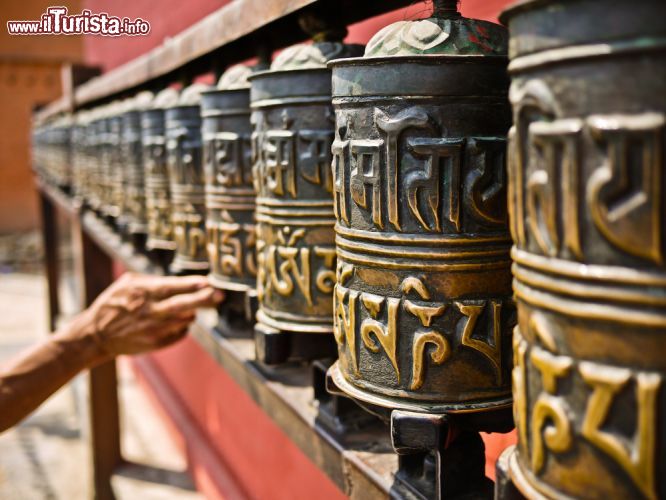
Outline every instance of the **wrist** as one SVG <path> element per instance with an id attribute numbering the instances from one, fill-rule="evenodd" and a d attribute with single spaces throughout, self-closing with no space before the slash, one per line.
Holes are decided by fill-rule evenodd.
<path id="1" fill-rule="evenodd" d="M 68 350 L 77 353 L 77 358 L 87 367 L 91 367 L 111 359 L 111 357 L 100 342 L 99 337 L 93 315 L 90 310 L 85 310 L 74 318 L 69 325 L 54 335 L 52 340 L 61 345 L 66 345 Z"/>

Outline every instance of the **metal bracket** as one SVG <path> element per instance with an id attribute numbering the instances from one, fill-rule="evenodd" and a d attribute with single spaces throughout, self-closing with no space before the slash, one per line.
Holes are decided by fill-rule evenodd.
<path id="1" fill-rule="evenodd" d="M 310 361 L 318 359 L 335 357 L 337 353 L 337 347 L 332 334 L 313 334 L 282 331 L 257 323 L 254 328 L 255 347 L 257 360 L 267 365 L 274 365 L 281 364 L 291 361 Z"/>
<path id="2" fill-rule="evenodd" d="M 479 432 L 462 430 L 454 424 L 449 416 L 394 410 L 391 415 L 391 437 L 393 446 L 399 457 L 399 469 L 396 475 L 395 496 L 418 499 L 492 498 L 493 482 L 485 476 L 485 448 Z"/>

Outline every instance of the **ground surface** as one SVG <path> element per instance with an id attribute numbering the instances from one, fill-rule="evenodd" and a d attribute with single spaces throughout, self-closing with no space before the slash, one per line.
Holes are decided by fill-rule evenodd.
<path id="1" fill-rule="evenodd" d="M 0 435 L 0 500 L 83 500 L 89 498 L 90 469 L 86 443 L 86 376 L 82 375 L 53 396 L 33 414 L 16 427 Z M 114 483 L 119 499 L 159 500 L 164 499 L 192 500 L 200 497 L 193 489 L 190 478 L 186 473 L 184 461 L 172 444 L 160 420 L 138 386 L 126 363 L 121 363 L 121 405 L 125 409 L 122 421 L 124 457 L 134 462 L 151 465 L 148 469 L 116 478 Z M 45 338 L 47 330 L 45 281 L 41 276 L 33 274 L 4 274 L 0 273 L 0 363 L 31 344 Z M 73 307 L 65 301 L 65 309 Z"/>

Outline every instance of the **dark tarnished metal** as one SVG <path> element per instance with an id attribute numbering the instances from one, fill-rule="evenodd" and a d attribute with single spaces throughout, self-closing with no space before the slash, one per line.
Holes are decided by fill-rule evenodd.
<path id="1" fill-rule="evenodd" d="M 37 174 L 46 182 L 64 189 L 69 189 L 71 182 L 71 137 L 72 121 L 70 116 L 59 116 L 44 124 L 40 128 L 35 140 L 37 158 L 36 165 Z"/>
<path id="2" fill-rule="evenodd" d="M 598 0 L 540 1 L 523 1 L 504 13 L 502 20 L 511 28 L 511 98 L 515 122 L 510 134 L 509 202 L 514 250 L 514 287 L 518 308 L 518 325 L 514 334 L 514 408 L 519 444 L 503 464 L 515 486 L 529 498 L 666 498 L 666 292 L 664 200 L 666 98 L 666 8 L 662 0 L 614 1 Z"/>
<path id="3" fill-rule="evenodd" d="M 105 107 L 104 116 L 101 120 L 101 127 L 99 140 L 101 147 L 101 174 L 99 194 L 102 214 L 111 222 L 124 222 L 117 220 L 122 213 L 124 200 L 123 185 L 123 166 L 121 145 L 122 137 L 122 105 L 120 101 L 116 101 Z"/>
<path id="4" fill-rule="evenodd" d="M 257 249 L 259 310 L 257 314 L 257 351 L 259 359 L 267 363 L 279 363 L 291 358 L 314 358 L 335 349 L 332 340 L 332 294 L 335 281 L 335 255 L 333 225 L 332 182 L 330 167 L 334 118 L 331 106 L 331 74 L 324 64 L 332 58 L 360 52 L 359 46 L 347 46 L 338 42 L 320 42 L 310 46 L 302 45 L 288 48 L 277 57 L 269 70 L 251 76 L 251 102 L 253 113 L 254 176 L 257 194 Z"/>
<path id="5" fill-rule="evenodd" d="M 256 283 L 255 228 L 254 220 L 255 198 L 252 177 L 251 152 L 250 95 L 248 77 L 252 70 L 245 66 L 234 66 L 222 75 L 216 89 L 202 93 L 201 108 L 206 190 L 206 220 L 208 252 L 210 265 L 210 281 L 216 287 L 230 291 L 245 292 L 254 290 Z"/>
<path id="6" fill-rule="evenodd" d="M 153 251 L 174 252 L 176 245 L 173 236 L 171 217 L 171 202 L 168 169 L 167 164 L 167 153 L 165 123 L 165 108 L 174 106 L 178 100 L 178 93 L 175 89 L 167 88 L 156 95 L 150 108 L 145 110 L 141 113 L 141 122 L 144 168 L 144 175 L 148 236 L 146 244 L 147 249 Z"/>
<path id="7" fill-rule="evenodd" d="M 46 176 L 47 154 L 47 134 L 48 126 L 45 122 L 38 124 L 33 124 L 33 126 L 31 138 L 32 166 L 34 174 L 41 180 L 45 180 Z"/>
<path id="8" fill-rule="evenodd" d="M 122 215 L 128 231 L 137 246 L 142 247 L 145 242 L 144 238 L 148 229 L 146 208 L 141 120 L 141 112 L 150 106 L 153 96 L 151 92 L 146 91 L 141 93 L 125 102 L 122 117 L 122 128 L 121 155 L 123 167 L 124 202 L 122 206 L 123 211 Z"/>
<path id="9" fill-rule="evenodd" d="M 337 280 L 334 296 L 335 337 L 339 347 L 339 361 L 330 370 L 332 382 L 345 393 L 367 405 L 390 410 L 393 445 L 402 458 L 397 479 L 401 489 L 426 497 L 450 497 L 465 491 L 489 491 L 483 470 L 483 446 L 477 430 L 506 431 L 510 429 L 511 382 L 511 331 L 515 323 L 515 307 L 511 296 L 510 239 L 506 215 L 505 137 L 510 125 L 506 48 L 508 35 L 501 25 L 461 17 L 452 1 L 439 1 L 432 18 L 396 23 L 378 32 L 367 46 L 365 57 L 331 61 L 336 128 L 333 146 L 333 192 L 336 218 Z M 455 464 L 465 464 L 458 473 Z"/>
<path id="10" fill-rule="evenodd" d="M 372 404 L 421 412 L 480 411 L 510 404 L 510 336 L 516 312 L 511 300 L 510 243 L 505 207 L 505 135 L 510 124 L 506 79 L 505 32 L 501 26 L 452 15 L 385 27 L 368 45 L 366 58 L 333 61 L 333 101 L 336 112 L 336 137 L 333 146 L 334 195 L 337 224 L 338 275 L 335 297 L 335 326 L 340 356 L 335 380 L 353 396 Z M 476 45 L 460 54 L 457 36 L 469 37 L 477 35 Z M 428 50 L 438 38 L 442 40 L 436 55 Z M 417 31 L 424 39 L 410 36 Z"/>
<path id="11" fill-rule="evenodd" d="M 87 142 L 87 127 L 89 120 L 89 111 L 79 111 L 73 116 L 71 134 L 71 157 L 72 179 L 72 188 L 71 190 L 73 195 L 79 203 L 85 202 L 85 189 L 87 169 L 87 158 L 86 154 Z"/>
<path id="12" fill-rule="evenodd" d="M 70 114 L 59 118 L 55 127 L 56 159 L 54 174 L 56 184 L 64 190 L 70 190 L 72 181 L 72 167 L 71 160 L 72 156 L 71 137 L 73 120 Z"/>
<path id="13" fill-rule="evenodd" d="M 99 214 L 101 214 L 102 200 L 102 191 L 105 187 L 104 169 L 103 167 L 105 151 L 104 137 L 106 128 L 106 118 L 102 107 L 91 109 L 90 116 L 90 121 L 87 127 L 87 143 L 86 147 L 87 155 L 87 168 L 86 198 L 91 208 Z"/>
<path id="14" fill-rule="evenodd" d="M 202 150 L 200 104 L 200 93 L 209 87 L 201 84 L 193 84 L 182 91 L 176 105 L 165 109 L 165 123 L 167 142 L 167 159 L 172 207 L 171 217 L 175 247 L 175 256 L 170 268 L 173 273 L 205 272 L 209 268 L 206 244 L 204 178 L 202 159 Z"/>

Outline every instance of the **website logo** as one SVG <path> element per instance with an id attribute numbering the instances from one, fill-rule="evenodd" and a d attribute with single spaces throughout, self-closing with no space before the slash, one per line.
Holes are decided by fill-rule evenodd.
<path id="1" fill-rule="evenodd" d="M 13 20 L 7 21 L 7 30 L 10 35 L 78 35 L 82 34 L 108 36 L 135 36 L 146 35 L 150 33 L 150 23 L 140 18 L 132 19 L 113 16 L 105 12 L 93 13 L 89 10 L 84 10 L 79 14 L 69 15 L 67 7 L 59 6 L 48 7 L 39 20 Z"/>

